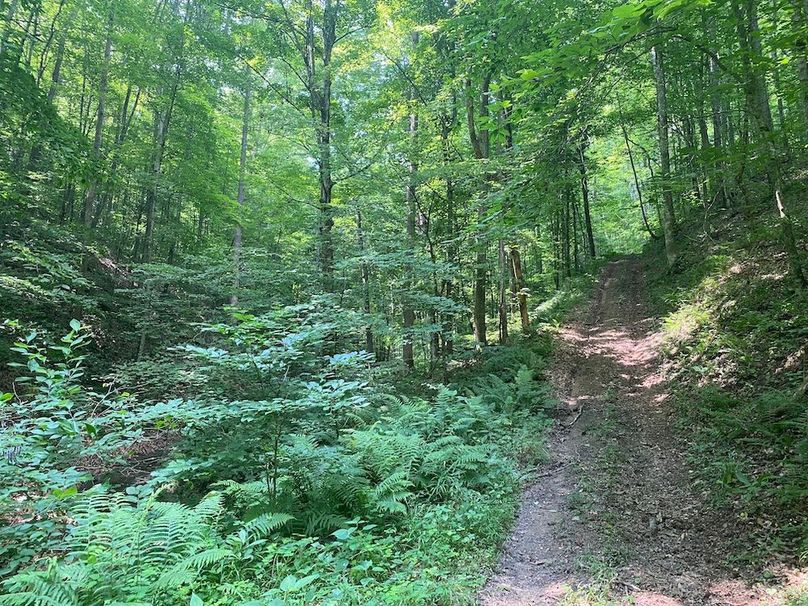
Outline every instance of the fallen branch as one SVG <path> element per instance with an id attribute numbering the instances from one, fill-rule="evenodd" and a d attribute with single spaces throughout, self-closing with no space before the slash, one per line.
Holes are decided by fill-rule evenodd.
<path id="1" fill-rule="evenodd" d="M 566 426 L 568 429 L 572 427 L 579 419 L 581 416 L 583 412 L 584 407 L 583 404 L 582 404 L 575 418 Z"/>

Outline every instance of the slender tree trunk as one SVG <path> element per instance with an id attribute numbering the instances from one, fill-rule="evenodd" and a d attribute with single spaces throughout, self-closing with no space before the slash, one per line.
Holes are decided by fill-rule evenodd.
<path id="1" fill-rule="evenodd" d="M 562 203 L 563 203 L 562 241 L 562 251 L 564 272 L 564 276 L 568 279 L 572 277 L 570 238 L 570 207 L 571 193 L 567 185 L 565 186 Z"/>
<path id="2" fill-rule="evenodd" d="M 409 146 L 408 157 L 408 174 L 405 189 L 405 197 L 407 209 L 406 226 L 407 247 L 409 252 L 409 262 L 406 269 L 407 277 L 405 286 L 403 310 L 403 333 L 402 356 L 404 365 L 409 371 L 415 367 L 414 356 L 413 329 L 415 322 L 415 313 L 412 302 L 412 290 L 414 286 L 414 259 L 416 248 L 417 194 L 415 178 L 418 168 L 416 157 L 416 139 L 418 128 L 418 116 L 414 109 L 409 114 L 407 130 Z M 417 47 L 419 39 L 418 33 L 414 32 L 411 36 L 413 48 Z M 415 91 L 411 91 L 410 101 L 414 108 Z"/>
<path id="3" fill-rule="evenodd" d="M 174 107 L 184 68 L 185 41 L 183 36 L 176 61 L 176 66 L 166 107 L 163 111 L 155 110 L 154 147 L 151 170 L 152 182 L 147 195 L 146 216 L 146 226 L 142 245 L 141 260 L 146 263 L 151 262 L 152 257 L 157 205 L 162 174 L 163 159 L 170 125 Z M 185 23 L 187 24 L 190 14 L 189 7 L 186 7 Z"/>
<path id="4" fill-rule="evenodd" d="M 142 262 L 147 263 L 152 261 L 154 233 L 156 218 L 156 207 L 159 194 L 163 157 L 170 115 L 168 110 L 155 112 L 154 139 L 154 146 L 151 170 L 151 177 L 153 181 L 148 188 L 146 199 L 146 225 L 141 247 L 140 256 Z"/>
<path id="5" fill-rule="evenodd" d="M 573 226 L 572 230 L 573 248 L 573 258 L 574 268 L 576 273 L 580 271 L 580 265 L 579 242 L 578 234 L 579 228 L 578 207 L 576 197 L 570 197 L 570 203 L 572 207 L 572 218 Z"/>
<path id="6" fill-rule="evenodd" d="M 553 228 L 553 269 L 555 289 L 560 290 L 561 285 L 562 265 L 561 258 L 562 260 L 561 251 L 562 247 L 561 238 L 561 216 L 562 212 L 560 206 L 554 211 Z"/>
<path id="7" fill-rule="evenodd" d="M 708 60 L 708 81 L 710 93 L 710 104 L 713 135 L 712 144 L 718 155 L 716 166 L 716 178 L 718 182 L 716 190 L 716 201 L 720 204 L 728 205 L 730 201 L 725 174 L 726 170 L 725 163 L 721 155 L 725 144 L 723 135 L 726 120 L 724 116 L 722 101 L 719 93 L 720 77 L 717 55 L 709 55 Z M 714 35 L 714 28 L 711 24 L 708 29 L 711 40 Z M 729 145 L 733 144 L 730 140 Z"/>
<path id="8" fill-rule="evenodd" d="M 100 164 L 103 139 L 103 130 L 106 114 L 106 100 L 108 84 L 108 73 L 112 50 L 112 34 L 114 19 L 114 8 L 110 8 L 107 25 L 107 31 L 104 54 L 99 80 L 98 95 L 98 102 L 93 150 L 93 158 L 95 165 L 93 172 L 93 176 L 86 194 L 84 205 L 83 222 L 86 226 L 91 226 L 95 209 L 95 200 L 99 183 L 101 168 Z"/>
<path id="9" fill-rule="evenodd" d="M 239 215 L 243 212 L 246 194 L 246 172 L 248 140 L 251 112 L 251 99 L 252 91 L 248 73 L 247 73 L 244 94 L 243 115 L 241 137 L 239 169 L 237 201 Z M 233 248 L 234 276 L 233 292 L 230 299 L 231 305 L 238 305 L 238 295 L 240 287 L 242 242 L 243 236 L 241 221 L 241 216 L 239 216 L 234 230 Z"/>
<path id="10" fill-rule="evenodd" d="M 590 208 L 590 195 L 585 152 L 585 146 L 582 144 L 578 146 L 578 155 L 580 175 L 580 179 L 582 194 L 584 228 L 585 226 L 587 248 L 590 259 L 596 258 L 596 252 Z"/>
<path id="11" fill-rule="evenodd" d="M 446 247 L 446 255 L 448 263 L 456 267 L 458 263 L 458 247 L 456 241 L 456 228 L 455 189 L 454 180 L 450 175 L 445 178 L 446 186 L 446 228 L 449 241 Z M 451 154 L 451 147 L 449 137 L 452 127 L 457 121 L 456 99 L 453 98 L 453 110 L 450 117 L 444 116 L 442 123 L 442 129 L 441 136 L 444 167 L 449 167 L 452 161 Z M 451 315 L 443 322 L 444 350 L 447 354 L 453 353 L 453 340 L 452 336 L 454 329 Z M 444 294 L 447 299 L 451 299 L 454 295 L 454 279 L 450 276 L 444 279 Z"/>
<path id="12" fill-rule="evenodd" d="M 318 41 L 315 35 L 315 26 L 311 2 L 308 2 L 308 16 L 306 21 L 303 53 L 312 117 L 317 122 L 316 135 L 319 156 L 318 161 L 319 193 L 318 209 L 319 215 L 318 237 L 319 241 L 319 257 L 318 261 L 323 287 L 326 292 L 334 292 L 336 288 L 334 277 L 334 255 L 333 232 L 334 227 L 332 153 L 331 99 L 332 95 L 332 74 L 331 61 L 334 47 L 336 43 L 336 26 L 339 3 L 335 6 L 331 0 L 324 0 L 322 15 L 323 23 L 321 28 L 322 40 Z M 319 75 L 316 68 L 318 51 L 321 59 L 322 69 Z"/>
<path id="13" fill-rule="evenodd" d="M 500 238 L 498 242 L 499 279 L 498 300 L 499 338 L 500 344 L 506 344 L 508 340 L 508 316 L 507 285 L 510 272 L 507 254 L 505 248 L 504 241 Z"/>
<path id="14" fill-rule="evenodd" d="M 673 267 L 677 258 L 676 233 L 676 223 L 671 180 L 671 170 L 669 150 L 669 131 L 667 101 L 667 91 L 663 58 L 657 46 L 651 48 L 651 59 L 653 67 L 656 90 L 657 112 L 657 129 L 660 154 L 660 162 L 663 200 L 662 209 L 662 223 L 665 246 L 665 250 L 668 267 Z"/>
<path id="15" fill-rule="evenodd" d="M 61 72 L 64 56 L 70 18 L 69 16 L 60 33 L 54 62 L 54 66 L 51 75 L 51 84 L 48 91 L 47 99 L 50 104 L 55 100 L 61 80 Z"/>
<path id="16" fill-rule="evenodd" d="M 0 39 L 0 56 L 1 58 L 7 48 L 11 36 L 14 30 L 14 26 L 13 21 L 16 15 L 17 9 L 19 4 L 19 0 L 11 0 L 6 13 L 5 20 L 5 27 L 3 31 L 2 36 Z"/>
<path id="17" fill-rule="evenodd" d="M 520 314 L 522 332 L 527 335 L 530 331 L 530 322 L 527 301 L 528 294 L 523 272 L 520 254 L 518 248 L 514 246 L 510 248 L 510 256 L 514 278 L 517 289 L 517 297 Z"/>
<path id="18" fill-rule="evenodd" d="M 365 252 L 365 244 L 361 210 L 357 209 L 356 216 L 357 240 L 357 244 L 360 255 L 363 257 L 360 268 L 362 284 L 363 302 L 363 310 L 367 318 L 369 318 L 371 310 L 370 273 L 369 266 L 364 258 Z M 368 324 L 365 328 L 365 350 L 370 353 L 374 353 L 374 338 L 371 326 Z"/>
<path id="19" fill-rule="evenodd" d="M 487 258 L 487 250 L 488 244 L 483 231 L 483 226 L 487 212 L 485 198 L 488 192 L 488 184 L 486 178 L 484 190 L 477 207 L 477 226 L 475 232 L 475 258 L 473 296 L 473 318 L 475 340 L 478 348 L 487 345 L 486 306 L 486 292 L 488 275 Z M 489 152 L 488 132 L 487 127 L 482 128 L 478 134 L 476 129 L 474 97 L 471 91 L 471 82 L 467 80 L 466 87 L 467 117 L 469 135 L 475 157 L 479 160 L 488 158 Z M 490 75 L 485 75 L 481 89 L 479 114 L 483 119 L 487 119 L 488 114 Z"/>
<path id="20" fill-rule="evenodd" d="M 784 183 L 780 167 L 781 156 L 773 129 L 772 115 L 764 76 L 753 61 L 753 57 L 760 57 L 761 51 L 755 0 L 746 0 L 743 6 L 736 0 L 732 0 L 732 7 L 735 18 L 744 69 L 747 103 L 756 124 L 758 134 L 768 153 L 767 172 L 782 233 L 784 247 L 788 255 L 791 273 L 800 286 L 804 288 L 808 286 L 808 280 L 805 275 L 796 241 L 792 220 L 787 210 L 784 194 Z"/>
<path id="21" fill-rule="evenodd" d="M 415 313 L 411 299 L 412 295 L 411 291 L 413 287 L 414 259 L 416 244 L 416 224 L 417 206 L 415 176 L 418 168 L 414 158 L 415 150 L 415 139 L 418 127 L 418 116 L 414 111 L 409 115 L 408 132 L 410 140 L 410 158 L 408 164 L 408 179 L 405 191 L 405 196 L 407 207 L 407 218 L 406 225 L 407 243 L 410 257 L 407 269 L 408 276 L 404 295 L 405 299 L 403 309 L 403 325 L 404 333 L 402 351 L 404 366 L 409 369 L 414 369 L 414 351 L 412 330 L 415 322 Z M 413 34 L 413 41 L 417 44 L 417 35 Z"/>
<path id="22" fill-rule="evenodd" d="M 39 64 L 37 69 L 36 82 L 38 88 L 41 84 L 45 73 L 47 61 L 50 55 L 50 49 L 56 34 L 56 26 L 67 0 L 59 0 L 58 6 L 49 26 L 49 31 L 43 48 L 39 55 Z"/>
<path id="23" fill-rule="evenodd" d="M 804 2 L 801 0 L 792 0 L 793 7 L 792 20 L 793 29 L 796 30 L 794 55 L 796 67 L 796 73 L 799 84 L 799 93 L 798 97 L 803 117 L 805 127 L 808 127 L 808 44 L 802 30 L 805 26 L 806 12 L 803 6 Z"/>

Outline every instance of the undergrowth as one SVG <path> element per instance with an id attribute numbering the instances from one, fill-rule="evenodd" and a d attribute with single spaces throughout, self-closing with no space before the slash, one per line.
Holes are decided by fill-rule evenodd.
<path id="1" fill-rule="evenodd" d="M 677 271 L 670 275 L 660 267 L 651 293 L 663 315 L 664 350 L 672 383 L 680 386 L 677 397 L 699 475 L 698 481 L 718 503 L 733 507 L 752 535 L 752 543 L 743 546 L 747 562 L 767 563 L 779 558 L 805 558 L 808 553 L 808 526 L 806 520 L 808 497 L 808 402 L 806 398 L 806 361 L 808 338 L 808 293 L 785 279 L 786 262 L 766 222 L 725 211 L 682 231 L 694 235 Z"/>
<path id="2" fill-rule="evenodd" d="M 75 321 L 62 341 L 47 344 L 34 332 L 14 344 L 20 363 L 15 391 L 2 397 L 7 402 L 0 468 L 3 483 L 0 540 L 4 575 L 2 605 L 39 605 L 151 604 L 156 605 L 470 604 L 515 514 L 521 475 L 544 459 L 545 408 L 553 404 L 541 374 L 550 344 L 542 336 L 513 346 L 491 348 L 441 382 L 403 391 L 396 389 L 396 370 L 376 364 L 368 353 L 344 349 L 363 328 L 360 320 L 324 299 L 259 315 L 236 314 L 229 323 L 203 326 L 200 342 L 181 349 L 196 374 L 195 397 L 152 403 L 119 391 L 95 392 L 82 381 L 89 328 Z M 153 469 L 146 481 L 127 486 L 113 470 L 150 437 L 171 436 L 174 454 Z M 170 384 L 176 366 L 150 370 Z"/>

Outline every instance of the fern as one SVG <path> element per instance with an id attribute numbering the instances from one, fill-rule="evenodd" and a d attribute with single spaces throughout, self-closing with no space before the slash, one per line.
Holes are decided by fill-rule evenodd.
<path id="1" fill-rule="evenodd" d="M 5 584 L 7 594 L 0 596 L 0 604 L 7 606 L 76 606 L 80 604 L 76 591 L 75 579 L 65 579 L 61 568 L 55 561 L 51 561 L 47 570 L 43 571 L 34 570 L 24 571 L 8 580 Z"/>
<path id="2" fill-rule="evenodd" d="M 249 537 L 254 538 L 263 537 L 280 528 L 295 518 L 293 516 L 277 513 L 267 513 L 259 516 L 248 522 L 244 525 L 244 529 Z"/>
<path id="3" fill-rule="evenodd" d="M 156 495 L 136 506 L 131 498 L 116 494 L 96 494 L 85 499 L 76 509 L 75 522 L 64 542 L 74 562 L 53 562 L 47 571 L 26 571 L 13 577 L 5 583 L 9 594 L 1 604 L 32 604 L 87 605 L 101 603 L 130 603 L 150 597 L 165 596 L 185 585 L 193 583 L 203 571 L 222 561 L 234 557 L 234 552 L 217 533 L 213 525 L 222 512 L 222 495 L 213 492 L 193 507 L 177 503 L 156 501 Z M 281 516 L 256 522 L 251 532 L 257 534 L 268 532 L 287 520 Z"/>
<path id="4" fill-rule="evenodd" d="M 404 470 L 400 470 L 393 473 L 386 478 L 371 491 L 372 502 L 375 507 L 383 512 L 392 513 L 406 513 L 406 507 L 404 502 L 413 495 L 408 489 L 413 485 L 408 476 L 408 472 Z"/>

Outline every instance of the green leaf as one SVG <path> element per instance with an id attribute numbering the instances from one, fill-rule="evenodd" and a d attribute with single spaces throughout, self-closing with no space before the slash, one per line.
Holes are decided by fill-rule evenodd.
<path id="1" fill-rule="evenodd" d="M 52 492 L 53 496 L 58 499 L 65 499 L 78 494 L 78 490 L 76 486 L 72 486 L 65 489 L 55 488 Z"/>
<path id="2" fill-rule="evenodd" d="M 339 529 L 331 534 L 341 541 L 345 541 L 355 532 L 356 528 L 350 528 L 346 529 Z"/>
<path id="3" fill-rule="evenodd" d="M 287 575 L 281 582 L 280 586 L 280 590 L 284 592 L 290 592 L 295 591 L 296 584 L 298 580 L 297 576 L 291 575 Z"/>
<path id="4" fill-rule="evenodd" d="M 72 319 L 69 324 L 72 330 L 78 332 L 81 328 L 81 324 L 79 320 L 73 319 Z"/>
<path id="5" fill-rule="evenodd" d="M 195 593 L 193 593 L 190 599 L 190 601 L 189 606 L 204 606 L 204 603 L 202 599 Z"/>

